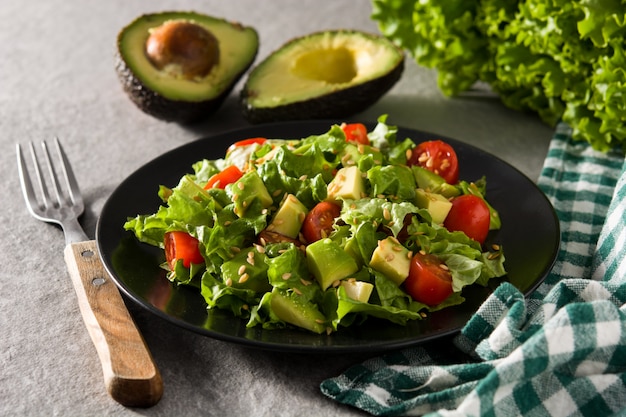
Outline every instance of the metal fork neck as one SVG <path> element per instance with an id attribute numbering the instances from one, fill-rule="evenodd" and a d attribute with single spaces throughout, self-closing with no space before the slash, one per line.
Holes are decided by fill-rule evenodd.
<path id="1" fill-rule="evenodd" d="M 64 231 L 66 245 L 73 243 L 85 241 L 90 240 L 86 234 L 83 230 L 80 224 L 76 218 L 74 218 L 63 222 L 62 227 Z"/>

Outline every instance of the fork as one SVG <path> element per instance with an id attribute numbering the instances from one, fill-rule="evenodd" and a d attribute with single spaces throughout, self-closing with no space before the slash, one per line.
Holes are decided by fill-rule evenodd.
<path id="1" fill-rule="evenodd" d="M 32 141 L 29 145 L 32 161 L 31 166 L 39 192 L 35 190 L 21 146 L 17 143 L 18 170 L 23 193 L 30 213 L 39 220 L 60 225 L 64 232 L 66 241 L 64 256 L 78 299 L 80 311 L 100 360 L 107 391 L 112 398 L 124 406 L 149 407 L 160 401 L 163 390 L 161 377 L 145 342 L 128 311 L 116 286 L 109 278 L 98 254 L 95 239 L 90 241 L 77 220 L 84 210 L 84 204 L 73 172 L 59 140 L 55 137 L 54 144 L 58 158 L 57 164 L 52 162 L 50 148 L 46 142 L 42 142 L 42 157 L 38 157 Z M 45 167 L 48 174 L 42 174 Z"/>

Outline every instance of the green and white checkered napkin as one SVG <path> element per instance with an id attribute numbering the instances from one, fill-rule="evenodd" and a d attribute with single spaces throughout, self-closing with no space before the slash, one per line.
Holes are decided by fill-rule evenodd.
<path id="1" fill-rule="evenodd" d="M 368 360 L 321 384 L 321 391 L 330 398 L 377 415 L 488 416 L 601 416 L 626 413 L 626 166 L 624 155 L 619 153 L 602 154 L 591 149 L 586 143 L 573 141 L 566 126 L 559 125 L 551 143 L 538 184 L 550 199 L 560 219 L 562 243 L 556 264 L 544 283 L 527 299 L 509 283 L 502 284 L 486 301 L 454 340 L 455 358 L 429 346 L 416 347 Z"/>

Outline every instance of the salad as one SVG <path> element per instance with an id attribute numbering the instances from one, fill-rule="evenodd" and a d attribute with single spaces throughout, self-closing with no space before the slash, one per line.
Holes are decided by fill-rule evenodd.
<path id="1" fill-rule="evenodd" d="M 158 193 L 163 202 L 154 213 L 129 218 L 123 226 L 142 242 L 163 248 L 168 279 L 175 284 L 196 287 L 210 309 L 224 309 L 247 321 L 247 327 L 261 326 L 266 329 L 296 327 L 320 334 L 329 334 L 373 317 L 401 325 L 428 317 L 428 313 L 465 302 L 461 291 L 467 285 L 485 285 L 490 279 L 506 275 L 503 247 L 485 244 L 489 231 L 502 227 L 497 211 L 486 200 L 486 178 L 459 179 L 458 157 L 451 145 L 438 139 L 418 143 L 397 137 L 397 127 L 388 124 L 383 114 L 370 132 L 362 123 L 332 125 L 326 133 L 296 139 L 244 138 L 230 146 L 223 157 L 217 160 L 199 159 L 174 187 L 160 185 Z"/>

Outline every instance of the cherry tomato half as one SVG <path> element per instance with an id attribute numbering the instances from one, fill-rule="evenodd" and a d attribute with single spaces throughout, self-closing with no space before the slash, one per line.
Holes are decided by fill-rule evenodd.
<path id="1" fill-rule="evenodd" d="M 347 142 L 351 142 L 359 144 L 369 145 L 370 142 L 367 133 L 367 129 L 365 125 L 361 123 L 355 123 L 349 124 L 343 123 L 341 126 L 345 134 Z"/>
<path id="2" fill-rule="evenodd" d="M 413 149 L 410 157 L 406 164 L 410 166 L 417 165 L 427 169 L 439 175 L 449 184 L 457 184 L 459 175 L 457 155 L 452 146 L 445 142 L 440 140 L 433 140 L 420 143 Z"/>
<path id="3" fill-rule="evenodd" d="M 215 188 L 219 188 L 224 189 L 226 185 L 235 182 L 244 175 L 239 168 L 235 165 L 231 165 L 220 172 L 212 176 L 208 181 L 204 188 L 206 189 Z"/>
<path id="4" fill-rule="evenodd" d="M 198 240 L 186 232 L 178 231 L 173 231 L 165 234 L 164 242 L 166 259 L 171 269 L 173 270 L 178 260 L 182 260 L 184 266 L 188 268 L 192 264 L 201 264 L 205 262 L 199 250 L 199 244 Z"/>
<path id="5" fill-rule="evenodd" d="M 490 219 L 489 208 L 482 198 L 474 195 L 463 195 L 454 198 L 452 201 L 452 206 L 444 222 L 444 226 L 451 231 L 463 231 L 466 235 L 483 245 L 489 231 Z"/>
<path id="6" fill-rule="evenodd" d="M 337 205 L 330 202 L 319 202 L 312 210 L 307 213 L 301 230 L 304 237 L 309 244 L 328 236 L 332 232 L 335 219 L 340 216 L 340 207 Z"/>
<path id="7" fill-rule="evenodd" d="M 439 304 L 452 294 L 452 278 L 451 274 L 443 262 L 436 255 L 416 253 L 411 260 L 409 275 L 403 284 L 405 291 L 415 300 L 431 306 Z"/>

